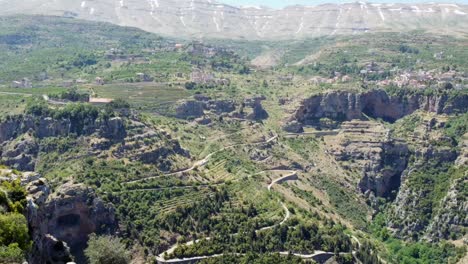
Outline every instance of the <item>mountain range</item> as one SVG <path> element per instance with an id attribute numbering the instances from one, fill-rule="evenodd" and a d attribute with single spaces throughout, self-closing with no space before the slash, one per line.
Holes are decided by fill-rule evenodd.
<path id="1" fill-rule="evenodd" d="M 294 39 L 309 37 L 350 34 L 359 34 L 371 32 L 397 32 L 419 30 L 437 34 L 446 34 L 466 37 L 468 28 L 468 5 L 440 3 L 412 4 L 380 4 L 361 2 L 338 4 L 325 4 L 313 6 L 305 6 L 297 5 L 279 9 L 252 6 L 238 7 L 222 4 L 212 0 L 89 0 L 82 1 L 53 0 L 0 0 L 0 15 L 29 14 L 64 16 L 88 20 L 110 22 L 117 25 L 135 27 L 151 32 L 173 37 L 196 38 L 244 39 L 253 40 Z"/>

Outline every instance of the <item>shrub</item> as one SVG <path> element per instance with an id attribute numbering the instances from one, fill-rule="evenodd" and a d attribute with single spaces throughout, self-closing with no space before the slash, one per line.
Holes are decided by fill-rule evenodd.
<path id="1" fill-rule="evenodd" d="M 22 250 L 26 250 L 30 245 L 27 223 L 26 219 L 23 215 L 16 213 L 9 213 L 0 215 L 0 246 L 10 247 L 10 245 L 14 244 Z"/>
<path id="2" fill-rule="evenodd" d="M 92 234 L 88 242 L 88 246 L 84 253 L 87 258 L 90 264 L 126 264 L 130 262 L 130 254 L 126 249 L 124 245 L 119 238 L 114 237 L 110 236 L 97 236 Z"/>

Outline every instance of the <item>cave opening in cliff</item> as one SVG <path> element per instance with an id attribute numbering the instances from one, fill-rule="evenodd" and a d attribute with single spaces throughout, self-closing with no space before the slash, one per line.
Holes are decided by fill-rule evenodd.
<path id="1" fill-rule="evenodd" d="M 377 119 L 379 119 L 379 118 L 386 122 L 391 123 L 393 123 L 397 121 L 397 118 L 395 118 L 389 115 L 386 115 L 384 109 L 376 109 L 378 108 L 374 105 L 376 104 L 368 103 L 370 104 L 366 104 L 362 111 L 362 114 L 369 117 Z"/>
<path id="2" fill-rule="evenodd" d="M 80 224 L 80 215 L 76 214 L 70 214 L 59 217 L 57 220 L 57 224 L 60 226 L 65 227 L 71 227 L 76 226 Z"/>

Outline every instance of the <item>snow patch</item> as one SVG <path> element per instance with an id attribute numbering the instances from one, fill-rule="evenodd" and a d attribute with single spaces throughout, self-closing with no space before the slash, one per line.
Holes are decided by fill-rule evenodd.
<path id="1" fill-rule="evenodd" d="M 217 32 L 220 32 L 220 27 L 216 17 L 217 13 L 216 9 L 214 12 L 213 18 L 212 19 L 214 24 L 215 24 Z"/>
<path id="2" fill-rule="evenodd" d="M 187 27 L 185 23 L 184 18 L 185 17 L 181 16 L 179 18 L 184 27 Z"/>
<path id="3" fill-rule="evenodd" d="M 81 4 L 81 8 L 85 8 L 86 6 L 86 1 L 82 1 Z"/>
<path id="4" fill-rule="evenodd" d="M 448 6 L 458 8 L 460 7 L 456 4 L 442 3 L 437 5 L 442 6 Z"/>
<path id="5" fill-rule="evenodd" d="M 302 15 L 300 24 L 298 29 L 295 33 L 295 34 L 299 34 L 302 30 L 304 26 L 304 15 Z"/>
<path id="6" fill-rule="evenodd" d="M 93 15 L 95 13 L 95 9 L 93 8 L 91 8 L 89 12 L 90 15 Z"/>
<path id="7" fill-rule="evenodd" d="M 465 15 L 468 14 L 459 10 L 455 10 L 454 13 L 458 15 Z"/>
<path id="8" fill-rule="evenodd" d="M 418 6 L 412 6 L 410 7 L 414 10 L 411 11 L 416 12 L 420 12 L 420 10 Z"/>
<path id="9" fill-rule="evenodd" d="M 253 9 L 262 10 L 263 8 L 259 6 L 253 5 L 244 5 L 240 7 L 243 9 Z"/>
<path id="10" fill-rule="evenodd" d="M 383 13 L 380 7 L 378 7 L 378 11 L 381 18 L 384 23 L 385 19 L 385 18 Z"/>
<path id="11" fill-rule="evenodd" d="M 331 35 L 335 35 L 337 31 L 340 21 L 342 13 L 342 9 L 340 7 L 339 11 L 339 15 L 338 13 L 337 20 L 335 26 L 335 28 L 331 34 Z"/>

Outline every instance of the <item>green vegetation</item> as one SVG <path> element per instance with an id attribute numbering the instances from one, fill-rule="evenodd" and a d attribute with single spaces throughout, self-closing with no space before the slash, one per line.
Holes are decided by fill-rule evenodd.
<path id="1" fill-rule="evenodd" d="M 417 190 L 417 199 L 412 210 L 414 213 L 412 217 L 408 217 L 405 221 L 411 222 L 417 219 L 424 225 L 428 225 L 433 216 L 433 213 L 437 211 L 440 201 L 446 194 L 451 182 L 455 179 L 461 178 L 465 175 L 466 169 L 465 167 L 454 167 L 433 160 L 425 163 L 416 171 L 409 176 L 408 183 L 412 189 Z"/>
<path id="2" fill-rule="evenodd" d="M 53 94 L 49 95 L 49 97 L 57 99 L 73 101 L 74 102 L 79 102 L 77 101 L 84 102 L 85 102 L 89 101 L 89 94 L 79 92 L 76 88 L 73 88 L 66 91 L 62 91 L 61 93 L 57 94 Z"/>
<path id="3" fill-rule="evenodd" d="M 124 245 L 119 238 L 107 236 L 97 236 L 93 234 L 89 237 L 88 246 L 85 250 L 85 255 L 87 259 L 90 264 L 126 264 L 130 262 L 130 253 L 126 249 Z"/>
<path id="4" fill-rule="evenodd" d="M 459 141 L 461 137 L 465 135 L 468 131 L 468 113 L 464 113 L 455 117 L 449 119 L 449 120 L 445 126 L 444 130 L 445 134 L 457 142 Z"/>
<path id="5" fill-rule="evenodd" d="M 26 218 L 23 214 L 26 204 L 26 191 L 21 187 L 19 179 L 11 182 L 5 181 L 1 183 L 0 188 L 0 258 L 0 263 L 22 263 L 25 257 L 26 252 L 30 249 L 31 245 Z"/>
<path id="6" fill-rule="evenodd" d="M 173 254 L 177 257 L 186 257 L 210 255 L 220 253 L 243 253 L 252 252 L 261 253 L 285 251 L 312 253 L 316 249 L 332 252 L 349 252 L 351 249 L 351 241 L 349 237 L 344 234 L 344 228 L 330 220 L 327 221 L 320 227 L 317 222 L 308 221 L 300 224 L 293 220 L 289 225 L 276 226 L 270 230 L 266 230 L 259 232 L 255 232 L 258 228 L 258 226 L 250 224 L 242 227 L 236 236 L 225 232 L 217 233 L 209 240 L 203 240 L 191 246 L 182 245 L 175 250 Z"/>
<path id="7" fill-rule="evenodd" d="M 130 257 L 127 249 L 135 245 L 141 246 L 146 257 L 166 251 L 177 241 L 181 246 L 174 251 L 172 257 L 186 257 L 224 253 L 221 257 L 203 260 L 203 263 L 302 263 L 301 258 L 277 254 L 280 250 L 308 254 L 318 250 L 334 252 L 339 263 L 352 263 L 352 251 L 356 251 L 360 262 L 368 263 L 451 263 L 465 252 L 447 243 L 405 242 L 394 237 L 386 227 L 389 221 L 385 215 L 393 201 L 377 198 L 381 211 L 370 224 L 367 218 L 374 205 L 373 197 L 357 194 L 358 171 L 352 159 L 344 165 L 333 157 L 336 147 L 334 139 L 305 136 L 287 139 L 280 127 L 294 115 L 303 99 L 313 94 L 334 89 L 360 91 L 376 88 L 378 81 L 386 81 L 408 72 L 433 71 L 446 73 L 454 69 L 461 73 L 467 71 L 466 43 L 461 39 L 425 35 L 421 33 L 407 34 L 390 33 L 361 36 L 336 36 L 288 41 L 258 42 L 211 40 L 203 44 L 167 39 L 135 29 L 65 18 L 17 16 L 1 18 L 0 27 L 0 120 L 30 118 L 37 123 L 47 117 L 71 122 L 71 133 L 62 137 L 35 138 L 39 152 L 35 170 L 48 179 L 53 189 L 69 180 L 91 187 L 104 201 L 115 206 L 120 238 L 91 236 L 86 254 L 90 263 L 127 263 Z M 440 202 L 455 182 L 461 199 L 467 196 L 463 179 L 466 168 L 431 159 L 412 172 L 405 181 L 414 191 L 414 213 L 405 219 L 405 226 L 417 221 L 427 227 L 441 208 Z M 24 216 L 25 193 L 19 182 L 5 183 L 0 188 L 0 262 L 21 262 L 31 245 Z M 460 112 L 444 117 L 431 130 L 441 136 L 418 142 L 418 136 L 432 116 L 418 111 L 391 124 L 383 123 L 393 131 L 390 135 L 408 142 L 412 152 L 418 147 L 429 145 L 436 150 L 461 151 L 460 146 L 467 131 L 468 115 Z M 191 99 L 195 95 L 211 100 L 234 100 L 239 107 L 232 113 L 205 112 L 211 124 L 173 118 L 178 100 Z M 428 82 L 427 88 L 410 88 L 391 84 L 383 88 L 391 95 L 407 99 L 412 95 L 446 98 L 449 104 L 466 95 L 466 78 L 453 82 Z M 121 141 L 103 137 L 101 130 L 91 129 L 116 116 L 123 118 L 128 138 Z M 241 113 L 251 111 L 246 99 L 260 98 L 270 118 L 259 122 L 245 120 Z M 267 185 L 282 174 L 274 169 L 295 169 L 299 171 L 297 180 L 275 186 L 274 191 L 268 191 Z M 253 69 L 248 61 L 259 55 L 271 56 L 276 65 L 270 69 Z M 29 78 L 35 88 L 12 88 L 11 82 Z M 325 118 L 320 120 L 324 126 L 335 127 L 346 118 L 340 113 L 335 120 Z M 101 106 L 86 103 L 90 97 L 115 99 L 111 103 Z M 359 248 L 351 243 L 356 230 L 366 232 Z M 167 173 L 188 168 L 213 153 L 204 165 L 182 173 Z M 285 213 L 280 203 L 286 204 L 292 217 L 279 227 Z M 190 75 L 196 72 L 206 74 L 212 81 L 200 81 Z M 149 153 L 145 162 L 137 156 L 125 155 L 132 151 Z M 251 144 L 277 134 L 277 139 L 267 144 Z M 382 163 L 388 173 L 394 165 L 389 158 Z M 185 154 L 176 156 L 172 147 L 177 144 Z M 195 239 L 202 239 L 190 247 L 182 244 Z M 409 166 L 417 165 L 416 156 L 412 153 Z M 447 234 L 452 239 L 459 239 L 463 234 Z M 50 95 L 50 102 L 43 100 L 42 95 Z M 27 131 L 18 131 L 17 139 Z M 422 231 L 412 239 L 421 239 Z M 443 50 L 443 58 L 436 57 Z"/>
<path id="8" fill-rule="evenodd" d="M 278 254 L 260 254 L 252 252 L 242 256 L 232 255 L 224 255 L 221 257 L 207 259 L 200 262 L 200 264 L 214 264 L 218 263 L 231 264 L 268 264 L 272 263 L 279 264 L 295 264 L 304 263 L 301 258 L 290 255 L 286 256 L 282 256 Z"/>
<path id="9" fill-rule="evenodd" d="M 432 244 L 425 242 L 404 242 L 391 236 L 390 232 L 386 227 L 386 222 L 388 218 L 384 213 L 380 213 L 375 217 L 371 227 L 372 234 L 381 242 L 383 242 L 387 251 L 386 256 L 392 263 L 400 263 L 409 264 L 413 263 L 422 264 L 455 263 L 466 253 L 466 249 L 462 247 L 456 247 L 452 244 L 445 242 L 438 244 Z"/>
<path id="10" fill-rule="evenodd" d="M 354 197 L 349 193 L 345 191 L 343 187 L 339 186 L 339 184 L 330 180 L 325 177 L 320 179 L 320 183 L 326 191 L 329 197 L 332 204 L 336 209 L 338 213 L 348 219 L 355 225 L 360 228 L 366 228 L 367 224 L 367 220 L 366 217 L 367 213 L 367 209 L 365 205 L 361 204 L 356 197 Z"/>

